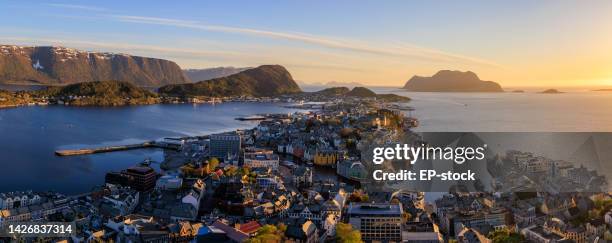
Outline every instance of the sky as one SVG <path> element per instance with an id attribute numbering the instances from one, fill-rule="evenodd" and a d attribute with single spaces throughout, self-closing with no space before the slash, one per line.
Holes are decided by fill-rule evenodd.
<path id="1" fill-rule="evenodd" d="M 247 1 L 8 1 L 0 0 L 0 44 L 35 45 L 57 45 L 93 51 L 105 51 L 168 59 L 176 62 L 183 68 L 205 68 L 222 66 L 251 67 L 266 64 L 279 64 L 285 66 L 297 80 L 303 83 L 356 82 L 372 86 L 401 86 L 414 75 L 430 76 L 439 70 L 475 71 L 482 80 L 496 81 L 505 87 L 540 86 L 560 87 L 577 86 L 612 85 L 612 1 L 523 0 L 507 1 L 496 0 L 466 1 L 445 0 L 433 1 L 388 0 L 384 1 L 349 0 L 325 1 L 321 0 L 299 1 Z"/>

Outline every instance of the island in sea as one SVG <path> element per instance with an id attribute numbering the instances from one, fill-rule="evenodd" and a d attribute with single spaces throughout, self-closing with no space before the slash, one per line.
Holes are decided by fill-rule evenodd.
<path id="1" fill-rule="evenodd" d="M 402 96 L 394 94 L 377 94 L 373 91 L 367 88 L 363 87 L 354 87 L 352 90 L 347 87 L 332 87 L 328 88 L 314 92 L 303 92 L 298 94 L 294 94 L 291 96 L 295 99 L 312 99 L 321 100 L 342 99 L 349 98 L 365 100 L 369 99 L 382 101 L 385 102 L 407 102 L 411 100 L 409 97 Z"/>
<path id="2" fill-rule="evenodd" d="M 460 71 L 442 70 L 430 77 L 414 76 L 404 84 L 403 89 L 415 92 L 502 92 L 504 91 L 498 83 L 491 81 L 482 81 L 474 72 L 468 71 L 464 72 Z"/>
<path id="3" fill-rule="evenodd" d="M 545 94 L 560 94 L 565 92 L 562 92 L 556 89 L 547 89 L 538 93 Z"/>

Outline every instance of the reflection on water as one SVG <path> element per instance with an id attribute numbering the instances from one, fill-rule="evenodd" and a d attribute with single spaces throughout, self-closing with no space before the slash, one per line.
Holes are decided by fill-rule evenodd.
<path id="1" fill-rule="evenodd" d="M 200 135 L 232 130 L 239 128 L 252 128 L 257 123 L 245 121 L 238 121 L 233 118 L 260 113 L 287 113 L 295 110 L 283 108 L 281 104 L 243 103 L 225 103 L 217 105 L 161 105 L 106 108 L 50 106 L 46 107 L 24 107 L 0 110 L 0 192 L 29 189 L 42 191 L 51 190 L 67 193 L 77 193 L 86 191 L 104 181 L 104 173 L 113 170 L 121 170 L 150 158 L 155 161 L 163 161 L 163 151 L 156 149 L 147 149 L 69 157 L 58 157 L 53 154 L 55 150 L 73 148 L 97 147 L 109 145 L 127 144 L 173 136 Z"/>

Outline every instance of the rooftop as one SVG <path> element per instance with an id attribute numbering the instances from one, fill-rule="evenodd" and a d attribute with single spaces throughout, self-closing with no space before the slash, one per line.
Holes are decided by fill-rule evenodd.
<path id="1" fill-rule="evenodd" d="M 348 211 L 349 215 L 387 215 L 391 216 L 396 215 L 401 215 L 402 209 L 399 204 L 377 203 L 350 203 Z"/>

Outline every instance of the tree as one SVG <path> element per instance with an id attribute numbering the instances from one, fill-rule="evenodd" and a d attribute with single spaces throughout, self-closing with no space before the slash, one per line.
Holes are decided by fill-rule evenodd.
<path id="1" fill-rule="evenodd" d="M 351 202 L 368 202 L 369 200 L 369 196 L 362 191 L 360 190 L 354 192 L 349 196 L 348 201 Z"/>
<path id="2" fill-rule="evenodd" d="M 510 232 L 509 230 L 496 230 L 493 232 L 489 233 L 488 238 L 492 240 L 493 243 L 517 243 L 524 242 L 523 236 L 519 234 L 514 232 Z"/>
<path id="3" fill-rule="evenodd" d="M 232 177 L 230 176 L 234 176 L 238 174 L 238 168 L 235 166 L 229 166 L 225 171 L 225 173 L 226 175 Z"/>
<path id="4" fill-rule="evenodd" d="M 279 225 L 279 227 L 272 225 L 267 224 L 258 229 L 255 237 L 251 238 L 246 241 L 249 243 L 278 243 L 282 242 L 282 241 L 284 233 L 285 232 L 280 229 L 279 228 L 283 226 L 286 230 L 286 226 L 282 225 Z"/>
<path id="5" fill-rule="evenodd" d="M 213 157 L 211 158 L 210 158 L 207 164 L 206 171 L 207 175 L 208 174 L 212 172 L 219 166 L 220 162 L 217 158 Z"/>
<path id="6" fill-rule="evenodd" d="M 352 228 L 352 225 L 340 222 L 336 226 L 336 240 L 340 243 L 360 243 L 362 242 L 361 235 L 359 231 Z"/>
<path id="7" fill-rule="evenodd" d="M 404 212 L 403 214 L 402 212 L 402 218 L 406 221 L 410 221 L 412 219 L 412 215 L 408 212 Z"/>

